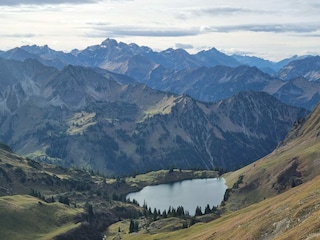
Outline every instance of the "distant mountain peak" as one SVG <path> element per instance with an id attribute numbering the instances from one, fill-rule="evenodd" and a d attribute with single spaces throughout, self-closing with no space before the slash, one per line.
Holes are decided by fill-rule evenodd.
<path id="1" fill-rule="evenodd" d="M 210 48 L 209 50 L 205 50 L 208 52 L 215 53 L 220 53 L 220 51 L 219 51 L 214 47 Z"/>
<path id="2" fill-rule="evenodd" d="M 167 49 L 162 51 L 162 53 L 166 54 L 170 54 L 175 51 L 173 48 L 167 48 Z"/>
<path id="3" fill-rule="evenodd" d="M 107 38 L 107 39 L 102 42 L 101 45 L 107 46 L 110 47 L 118 45 L 118 42 L 114 39 Z"/>
<path id="4" fill-rule="evenodd" d="M 299 77 L 303 77 L 310 81 L 320 81 L 320 56 L 308 56 L 304 58 L 299 58 L 295 60 L 290 62 L 286 65 L 281 68 L 277 75 L 277 77 L 282 78 L 280 79 L 288 80 Z"/>

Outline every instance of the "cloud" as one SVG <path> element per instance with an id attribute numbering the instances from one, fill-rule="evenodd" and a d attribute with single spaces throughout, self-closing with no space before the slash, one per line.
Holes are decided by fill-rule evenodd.
<path id="1" fill-rule="evenodd" d="M 35 34 L 29 33 L 16 33 L 14 34 L 0 34 L 1 37 L 16 38 L 30 38 L 38 36 L 40 36 Z"/>
<path id="2" fill-rule="evenodd" d="M 94 27 L 94 33 L 85 34 L 86 36 L 97 37 L 112 36 L 110 37 L 125 36 L 133 36 L 156 37 L 177 37 L 194 36 L 199 34 L 199 28 L 173 28 L 151 27 L 146 27 L 124 26 L 110 26 L 106 25 L 104 26 L 100 23 Z"/>
<path id="3" fill-rule="evenodd" d="M 69 4 L 78 4 L 76 5 L 92 3 L 106 2 L 130 2 L 135 0 L 40 0 L 42 1 L 36 0 L 1 0 L 0 2 L 0 6 L 10 6 L 29 5 L 50 5 Z"/>
<path id="4" fill-rule="evenodd" d="M 213 32 L 217 32 L 220 30 L 216 27 L 208 26 L 200 26 L 200 30 L 199 28 L 200 33 Z"/>
<path id="5" fill-rule="evenodd" d="M 92 38 L 99 38 L 108 36 L 111 37 L 124 37 L 128 36 L 141 37 L 181 37 L 194 36 L 211 33 L 220 33 L 241 32 L 260 32 L 283 33 L 303 33 L 316 34 L 320 27 L 316 24 L 291 24 L 293 23 L 285 24 L 250 24 L 236 25 L 216 26 L 184 27 L 173 27 L 175 28 L 167 27 L 168 28 L 156 26 L 152 27 L 135 26 L 127 25 L 112 25 L 109 23 L 95 22 L 91 22 L 86 25 L 90 27 L 86 29 L 84 36 Z M 181 46 L 181 48 L 193 48 L 193 46 L 188 44 L 184 45 L 180 43 L 175 44 L 177 47 Z"/>
<path id="6" fill-rule="evenodd" d="M 252 24 L 238 25 L 221 27 L 217 27 L 216 31 L 223 32 L 241 31 L 262 32 L 267 32 L 282 33 L 286 32 L 305 33 L 317 31 L 320 27 L 316 24 L 308 24 L 300 23 L 294 24 L 288 23 L 290 24 Z"/>
<path id="7" fill-rule="evenodd" d="M 266 11 L 254 9 L 255 10 L 247 8 L 235 7 L 221 6 L 223 7 L 213 7 L 198 9 L 193 10 L 192 13 L 199 16 L 204 14 L 213 15 L 226 15 L 238 13 L 255 13 L 253 14 L 262 13 L 270 13 L 270 11 Z"/>
<path id="8" fill-rule="evenodd" d="M 231 48 L 226 48 L 222 50 L 224 51 L 224 52 L 231 55 L 234 54 L 238 55 L 247 56 L 254 55 L 254 52 L 241 49 Z"/>
<path id="9" fill-rule="evenodd" d="M 175 45 L 176 48 L 188 49 L 192 49 L 195 47 L 191 44 L 177 43 Z"/>
<path id="10" fill-rule="evenodd" d="M 0 6 L 9 6 L 28 5 L 47 5 L 66 4 L 77 4 L 96 3 L 101 1 L 99 0 L 45 0 L 41 1 L 37 0 L 1 0 L 0 2 Z"/>
<path id="11" fill-rule="evenodd" d="M 320 30 L 320 26 L 316 24 L 297 23 L 295 24 L 290 23 L 286 24 L 287 23 L 281 24 L 274 24 L 270 23 L 272 24 L 247 24 L 237 25 L 215 26 L 202 26 L 200 27 L 200 31 L 201 33 L 216 32 L 233 32 L 240 31 L 259 32 L 263 32 L 284 33 L 288 32 L 301 33 L 308 33 L 315 32 L 318 30 Z"/>
<path id="12" fill-rule="evenodd" d="M 248 8 L 238 7 L 220 6 L 222 7 L 209 7 L 203 8 L 185 9 L 181 12 L 177 14 L 177 18 L 186 20 L 187 19 L 191 19 L 195 17 L 208 16 L 216 17 L 217 16 L 227 16 L 231 15 L 252 14 L 272 14 L 276 12 L 270 10 L 252 9 Z"/>
<path id="13" fill-rule="evenodd" d="M 307 33 L 302 36 L 306 37 L 319 38 L 320 37 L 320 33 L 318 32 L 316 33 Z"/>

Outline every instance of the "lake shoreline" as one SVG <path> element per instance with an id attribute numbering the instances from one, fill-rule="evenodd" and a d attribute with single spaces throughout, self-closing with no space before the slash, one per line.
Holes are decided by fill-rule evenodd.
<path id="1" fill-rule="evenodd" d="M 202 179 L 189 179 L 171 183 L 165 183 L 151 186 L 149 185 L 138 191 L 127 194 L 126 198 L 138 203 L 140 206 L 147 205 L 153 209 L 155 208 L 162 211 L 167 210 L 171 207 L 176 208 L 181 206 L 190 213 L 193 213 L 198 206 L 202 208 L 203 211 L 208 204 L 211 207 L 216 207 L 220 205 L 223 200 L 225 192 L 227 188 L 226 182 L 224 178 L 204 178 Z"/>
<path id="2" fill-rule="evenodd" d="M 199 179 L 216 178 L 220 178 L 222 174 L 218 171 L 210 170 L 188 170 L 173 169 L 169 170 L 163 170 L 153 171 L 131 177 L 124 178 L 125 183 L 131 188 L 122 193 L 126 195 L 132 192 L 136 192 L 141 190 L 147 186 L 153 186 L 163 184 L 168 184 L 182 181 L 187 180 Z"/>

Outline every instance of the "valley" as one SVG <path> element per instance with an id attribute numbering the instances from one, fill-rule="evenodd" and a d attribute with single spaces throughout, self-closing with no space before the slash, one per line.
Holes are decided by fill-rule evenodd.
<path id="1" fill-rule="evenodd" d="M 125 196 L 130 192 L 137 191 L 149 185 L 175 182 L 188 179 L 203 178 L 210 178 L 220 176 L 218 171 L 193 171 L 177 170 L 167 171 L 163 170 L 125 178 L 110 178 L 87 170 L 75 169 L 67 169 L 52 165 L 39 163 L 30 159 L 23 158 L 13 153 L 8 146 L 1 144 L 0 149 L 0 180 L 1 184 L 0 199 L 0 212 L 3 216 L 0 229 L 1 237 L 8 239 L 79 239 L 79 237 L 94 239 L 101 239 L 103 233 L 109 225 L 121 219 L 143 216 L 143 206 L 139 207 L 133 202 L 126 200 Z"/>
<path id="2" fill-rule="evenodd" d="M 319 235 L 319 205 L 320 197 L 318 189 L 320 168 L 320 73 L 318 56 L 295 56 L 275 63 L 260 58 L 237 55 L 227 55 L 214 48 L 191 54 L 182 49 L 169 49 L 158 52 L 148 47 L 122 43 L 108 38 L 100 44 L 67 53 L 51 49 L 47 46 L 24 46 L 0 52 L 0 213 L 3 217 L 0 226 L 0 238 L 13 239 L 53 239 L 57 240 L 88 239 L 293 239 L 317 239 Z M 197 207 L 195 213 L 187 211 L 183 206 L 173 206 L 168 209 L 159 209 L 126 197 L 128 193 L 137 192 L 147 186 L 180 182 L 185 180 L 223 178 L 227 187 L 220 206 Z"/>
<path id="3" fill-rule="evenodd" d="M 208 223 L 199 223 L 189 228 L 172 232 L 164 227 L 155 232 L 148 233 L 145 229 L 136 234 L 129 234 L 125 231 L 120 235 L 122 239 L 237 239 L 235 238 L 244 239 L 319 239 L 319 191 L 317 187 L 319 183 L 319 176 L 317 178 L 305 184 L 290 190 L 282 194 L 262 201 L 258 203 L 234 212 L 228 213 L 217 219 Z M 115 229 L 121 224 L 119 223 L 111 228 Z M 114 236 L 106 239 L 116 239 Z"/>
<path id="4" fill-rule="evenodd" d="M 293 129 L 289 136 L 283 144 L 270 154 L 258 161 L 236 171 L 227 173 L 223 175 L 229 187 L 227 200 L 219 207 L 223 213 L 221 217 L 207 223 L 198 223 L 186 229 L 171 232 L 168 223 L 157 230 L 148 231 L 147 229 L 142 229 L 136 234 L 128 234 L 128 232 L 115 233 L 114 229 L 124 222 L 119 222 L 109 228 L 113 235 L 109 239 L 116 239 L 115 236 L 119 236 L 123 239 L 237 239 L 319 239 L 319 202 L 320 198 L 318 186 L 320 180 L 319 176 L 320 170 L 319 166 L 320 152 L 320 104 L 314 112 L 306 118 L 305 122 Z"/>

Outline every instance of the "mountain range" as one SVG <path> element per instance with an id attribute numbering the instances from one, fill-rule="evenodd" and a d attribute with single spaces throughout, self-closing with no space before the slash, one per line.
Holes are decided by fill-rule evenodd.
<path id="1" fill-rule="evenodd" d="M 98 67 L 110 70 L 115 70 L 125 62 L 129 62 L 134 57 L 139 56 L 146 60 L 151 62 L 156 65 L 160 65 L 165 68 L 178 70 L 190 68 L 209 67 L 213 67 L 219 65 L 234 67 L 242 65 L 255 66 L 261 69 L 270 68 L 273 72 L 277 72 L 291 61 L 307 58 L 309 56 L 296 56 L 276 62 L 274 62 L 257 57 L 250 56 L 234 55 L 229 56 L 224 53 L 219 51 L 214 47 L 208 50 L 203 50 L 195 54 L 190 54 L 182 48 L 174 49 L 170 48 L 159 52 L 153 50 L 146 46 L 140 46 L 134 43 L 127 44 L 122 42 L 117 42 L 116 40 L 108 38 L 99 45 L 90 46 L 82 50 L 75 49 L 68 53 L 53 50 L 46 45 L 42 46 L 33 45 L 31 46 L 27 45 L 9 50 L 0 52 L 0 56 L 7 59 L 24 60 L 27 58 L 36 58 L 44 63 L 58 68 L 70 64 L 91 67 Z"/>
<path id="2" fill-rule="evenodd" d="M 107 39 L 99 45 L 90 46 L 82 50 L 75 49 L 68 53 L 52 50 L 47 45 L 40 47 L 35 45 L 16 48 L 0 53 L 0 57 L 7 59 L 13 59 L 21 61 L 31 58 L 36 59 L 45 65 L 54 67 L 60 70 L 68 65 L 76 65 L 93 68 L 102 75 L 103 70 L 107 70 L 106 74 L 113 72 L 128 76 L 125 83 L 134 82 L 142 83 L 152 88 L 163 91 L 167 91 L 178 94 L 186 94 L 200 101 L 211 102 L 227 98 L 241 91 L 264 91 L 274 96 L 284 103 L 312 110 L 320 100 L 319 57 L 315 56 L 297 56 L 277 62 L 273 62 L 256 57 L 234 55 L 230 56 L 223 53 L 214 48 L 201 51 L 195 54 L 190 54 L 182 49 L 169 49 L 159 52 L 154 51 L 150 48 L 132 43 L 127 44 L 111 39 Z"/>
<path id="3" fill-rule="evenodd" d="M 309 112 L 303 109 L 286 105 L 270 95 L 262 92 L 241 92 L 232 97 L 213 103 L 200 102 L 185 95 L 179 95 L 158 91 L 141 84 L 119 84 L 129 77 L 108 72 L 108 78 L 89 68 L 69 65 L 61 70 L 46 66 L 36 60 L 28 59 L 23 62 L 2 59 L 0 67 L 2 87 L 0 94 L 0 127 L 1 131 L 0 140 L 10 145 L 16 152 L 39 160 L 66 166 L 79 166 L 96 169 L 110 173 L 123 174 L 174 167 L 183 168 L 215 168 L 236 169 L 258 159 L 271 151 L 285 136 L 295 122 Z"/>
<path id="4" fill-rule="evenodd" d="M 270 152 L 285 136 L 294 122 L 305 116 L 320 101 L 319 60 L 317 56 L 294 57 L 276 63 L 253 57 L 235 55 L 229 56 L 214 48 L 191 55 L 183 49 L 168 49 L 157 53 L 148 47 L 122 43 L 112 39 L 107 39 L 99 45 L 90 46 L 82 50 L 75 49 L 68 53 L 51 49 L 47 46 L 25 46 L 1 52 L 0 80 L 2 87 L 0 91 L 0 140 L 9 144 L 16 152 L 43 161 L 69 166 L 75 165 L 96 169 L 111 173 L 122 174 L 174 167 L 193 168 L 213 168 L 220 167 L 229 170 L 238 168 L 256 160 Z M 261 69 L 273 68 L 274 73 L 270 75 Z"/>
<path id="5" fill-rule="evenodd" d="M 0 51 L 0 210 L 2 217 L 0 238 L 13 239 L 23 238 L 30 239 L 101 239 L 111 223 L 118 222 L 113 227 L 118 238 L 137 239 L 314 239 L 319 238 L 320 131 L 320 65 L 318 56 L 296 56 L 276 63 L 253 57 L 235 55 L 229 56 L 214 48 L 191 55 L 183 49 L 168 49 L 157 53 L 148 47 L 118 42 L 112 39 L 107 39 L 100 44 L 68 53 L 53 50 L 46 46 L 25 46 L 7 51 Z M 146 213 L 146 209 L 123 199 L 125 194 L 151 184 L 161 183 L 160 178 L 170 181 L 178 180 L 177 176 L 197 176 L 208 177 L 207 173 L 218 175 L 215 171 L 198 172 L 194 169 L 214 169 L 219 171 L 228 186 L 223 202 L 214 212 L 207 215 L 186 219 L 169 218 L 165 220 Z M 138 234 L 128 234 L 125 229 L 129 219 L 143 216 Z M 153 219 L 155 228 L 150 232 L 150 215 Z M 192 226 L 187 224 L 189 220 L 203 222 Z"/>

